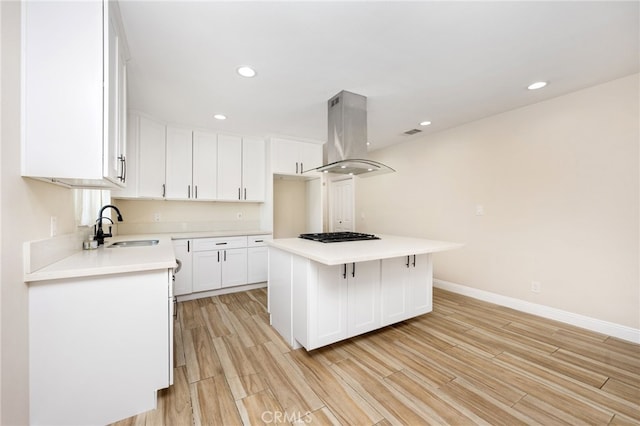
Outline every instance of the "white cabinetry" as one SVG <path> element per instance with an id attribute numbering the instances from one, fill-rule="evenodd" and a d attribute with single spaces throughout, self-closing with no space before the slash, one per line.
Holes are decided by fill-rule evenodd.
<path id="1" fill-rule="evenodd" d="M 114 188 L 125 186 L 126 164 L 124 153 L 126 137 L 126 74 L 124 37 L 120 34 L 121 26 L 117 2 L 22 2 L 23 42 L 22 47 L 22 175 L 75 187 L 99 188 L 103 187 Z"/>
<path id="2" fill-rule="evenodd" d="M 264 201 L 265 195 L 265 142 L 261 139 L 243 138 L 236 136 L 218 135 L 218 199 L 229 201 Z"/>
<path id="3" fill-rule="evenodd" d="M 156 391 L 172 384 L 172 353 L 173 352 L 171 270 L 159 270 L 49 281 L 36 282 L 29 285 L 30 404 L 30 424 L 108 424 L 156 407 Z"/>
<path id="4" fill-rule="evenodd" d="M 264 241 L 272 239 L 272 235 L 251 235 L 245 236 L 187 239 L 177 239 L 173 241 L 175 255 L 182 263 L 181 269 L 175 276 L 174 292 L 178 297 L 200 292 L 249 284 L 267 282 L 268 258 L 268 250 Z"/>
<path id="5" fill-rule="evenodd" d="M 247 257 L 247 280 L 249 284 L 253 283 L 266 282 L 268 278 L 268 248 L 265 244 L 266 240 L 272 239 L 272 235 L 253 235 L 247 237 L 248 242 Z"/>
<path id="6" fill-rule="evenodd" d="M 217 160 L 218 156 L 217 152 L 218 146 L 217 138 L 216 134 L 197 131 L 193 131 L 193 149 L 192 174 L 193 191 L 192 198 L 203 200 L 215 200 L 217 197 Z"/>
<path id="7" fill-rule="evenodd" d="M 195 292 L 247 284 L 247 236 L 242 237 L 228 237 L 193 239 L 193 291 Z"/>
<path id="8" fill-rule="evenodd" d="M 382 259 L 381 282 L 381 316 L 382 326 L 387 325 L 432 311 L 432 263 L 430 254 L 422 254 L 386 259 Z"/>
<path id="9" fill-rule="evenodd" d="M 177 296 L 192 293 L 193 261 L 191 250 L 192 241 L 187 239 L 172 240 L 172 242 L 176 259 L 180 261 L 181 265 L 179 271 L 175 272 L 174 287 L 174 294 Z"/>
<path id="10" fill-rule="evenodd" d="M 427 313 L 432 311 L 432 263 L 430 254 L 414 255 L 338 265 L 326 265 L 272 246 L 269 250 L 269 310 L 272 326 L 295 348 L 301 345 L 310 350 L 377 329 L 381 327 Z"/>
<path id="11" fill-rule="evenodd" d="M 271 168 L 273 174 L 299 175 L 308 170 L 318 167 L 322 165 L 322 145 L 318 144 L 282 139 L 273 138 L 271 141 Z"/>
<path id="12" fill-rule="evenodd" d="M 284 298 L 297 301 L 291 306 L 293 322 L 292 337 L 308 350 L 314 349 L 341 340 L 379 328 L 381 323 L 380 310 L 380 260 L 328 266 L 295 255 L 291 255 L 289 284 L 291 295 Z M 280 263 L 288 255 L 278 250 L 273 249 L 270 253 L 270 274 L 269 289 L 271 293 L 271 274 L 274 269 L 274 278 L 277 279 L 276 263 Z M 286 285 L 276 285 L 274 292 L 286 292 Z M 273 299 L 280 300 L 282 294 L 274 294 Z M 285 320 L 284 328 L 289 327 Z"/>
<path id="13" fill-rule="evenodd" d="M 166 199 L 183 200 L 215 200 L 217 192 L 217 152 L 218 146 L 216 134 L 194 131 L 187 129 L 175 127 L 167 127 L 167 133 L 166 150 L 167 154 L 166 163 L 166 191 L 165 195 Z"/>
<path id="14" fill-rule="evenodd" d="M 262 139 L 243 137 L 242 158 L 242 181 L 243 189 L 242 200 L 247 201 L 265 201 L 266 176 L 266 164 L 265 141 Z"/>
<path id="15" fill-rule="evenodd" d="M 241 200 L 242 184 L 242 137 L 223 135 L 218 135 L 218 158 L 217 162 L 218 172 L 218 198 L 221 200 L 236 201 Z"/>
<path id="16" fill-rule="evenodd" d="M 159 199 L 164 198 L 165 178 L 165 142 L 166 130 L 165 125 L 147 117 L 133 112 L 128 116 L 127 135 L 127 165 L 126 174 L 127 184 L 126 188 L 112 192 L 112 196 L 118 198 L 136 198 Z"/>
<path id="17" fill-rule="evenodd" d="M 166 132 L 166 188 L 165 197 L 168 199 L 188 199 L 192 198 L 192 131 L 187 129 L 172 127 L 167 127 Z"/>

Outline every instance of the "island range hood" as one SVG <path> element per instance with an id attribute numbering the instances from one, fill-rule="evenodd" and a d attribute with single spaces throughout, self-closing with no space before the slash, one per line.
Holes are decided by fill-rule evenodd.
<path id="1" fill-rule="evenodd" d="M 395 170 L 379 162 L 367 159 L 367 122 L 366 97 L 346 91 L 342 91 L 328 101 L 328 139 L 323 151 L 323 166 L 313 169 L 313 171 L 354 175 L 362 177 L 367 177 L 391 172 L 395 172 Z"/>

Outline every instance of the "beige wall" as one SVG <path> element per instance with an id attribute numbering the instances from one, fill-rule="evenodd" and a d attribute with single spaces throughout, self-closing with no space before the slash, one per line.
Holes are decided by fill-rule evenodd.
<path id="1" fill-rule="evenodd" d="M 639 226 L 639 75 L 628 77 L 475 122 L 372 153 L 371 157 L 395 168 L 398 173 L 359 180 L 356 207 L 359 231 L 408 235 L 464 242 L 465 248 L 435 255 L 434 274 L 439 279 L 635 328 L 640 328 Z M 530 292 L 532 279 L 541 283 L 541 293 Z M 476 216 L 476 205 L 483 205 L 484 216 Z"/>
<path id="2" fill-rule="evenodd" d="M 274 238 L 285 238 L 296 237 L 301 233 L 306 233 L 308 228 L 306 207 L 307 201 L 307 189 L 306 182 L 302 180 L 288 179 L 283 179 L 275 177 L 273 181 L 273 232 Z"/>
<path id="3" fill-rule="evenodd" d="M 58 217 L 58 230 L 59 234 L 75 232 L 75 226 L 71 190 L 20 177 L 20 88 L 19 81 L 20 52 L 20 2 L 0 1 L 0 8 L 0 62 L 0 100 L 0 136 L 1 140 L 0 197 L 1 274 L 0 289 L 0 361 L 1 392 L 0 397 L 0 425 L 20 425 L 28 423 L 28 310 L 27 287 L 23 280 L 22 244 L 26 241 L 49 237 L 51 215 Z"/>

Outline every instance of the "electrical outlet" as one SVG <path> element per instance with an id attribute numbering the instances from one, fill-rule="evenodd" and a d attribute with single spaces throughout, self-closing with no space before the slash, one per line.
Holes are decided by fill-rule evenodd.
<path id="1" fill-rule="evenodd" d="M 51 216 L 50 219 L 50 236 L 53 237 L 57 235 L 57 216 Z"/>
<path id="2" fill-rule="evenodd" d="M 484 209 L 483 205 L 477 203 L 475 211 L 476 216 L 483 216 L 484 214 Z"/>
<path id="3" fill-rule="evenodd" d="M 531 291 L 535 293 L 540 293 L 541 289 L 541 283 L 537 281 L 531 281 Z"/>
<path id="4" fill-rule="evenodd" d="M 160 222 L 161 220 L 161 214 L 159 212 L 155 212 L 153 216 L 154 222 Z"/>
<path id="5" fill-rule="evenodd" d="M 242 220 L 243 217 L 243 213 L 242 212 L 238 212 L 237 215 L 237 220 Z"/>

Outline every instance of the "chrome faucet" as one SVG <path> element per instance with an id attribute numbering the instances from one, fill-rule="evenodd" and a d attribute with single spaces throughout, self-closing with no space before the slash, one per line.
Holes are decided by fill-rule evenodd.
<path id="1" fill-rule="evenodd" d="M 98 216 L 97 223 L 97 227 L 95 230 L 95 238 L 100 246 L 101 245 L 104 244 L 104 239 L 108 237 L 112 237 L 112 228 L 110 224 L 109 228 L 109 232 L 105 234 L 102 228 L 102 220 L 106 219 L 110 220 L 113 225 L 113 221 L 107 217 L 103 217 L 104 209 L 111 208 L 115 210 L 117 214 L 117 221 L 122 222 L 123 220 L 122 215 L 117 207 L 113 205 L 106 205 L 101 208 Z"/>

